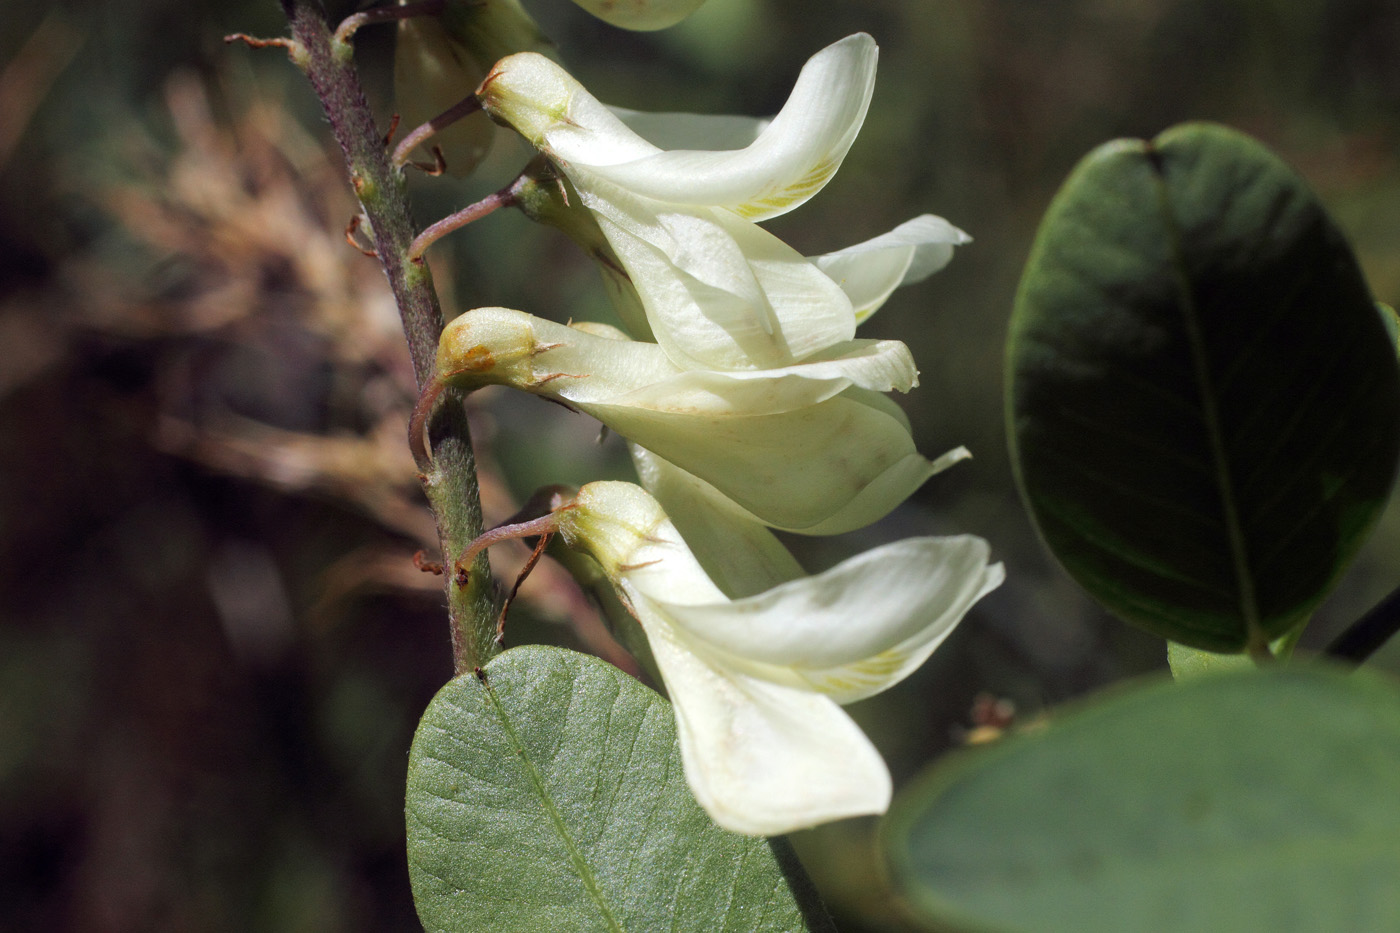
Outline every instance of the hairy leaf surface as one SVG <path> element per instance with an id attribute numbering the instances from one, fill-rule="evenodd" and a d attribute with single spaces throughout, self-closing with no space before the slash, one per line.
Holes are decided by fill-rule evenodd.
<path id="1" fill-rule="evenodd" d="M 718 829 L 696 804 L 684 780 L 671 706 L 654 692 L 602 661 L 562 649 L 535 646 L 513 649 L 493 659 L 479 676 L 466 675 L 446 684 L 425 712 L 411 750 L 407 794 L 408 858 L 416 904 L 427 931 L 520 933 L 570 931 L 776 931 L 833 929 L 785 841 L 743 837 Z"/>

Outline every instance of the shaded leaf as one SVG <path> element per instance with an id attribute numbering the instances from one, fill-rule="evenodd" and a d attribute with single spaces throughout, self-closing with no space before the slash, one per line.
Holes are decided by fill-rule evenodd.
<path id="1" fill-rule="evenodd" d="M 1350 560 L 1386 499 L 1400 448 L 1400 375 L 1361 273 L 1346 242 L 1301 180 L 1258 142 L 1221 126 L 1194 124 L 1174 128 L 1153 141 L 1117 141 L 1090 153 L 1067 181 L 1045 217 L 1019 290 L 1008 349 L 1010 432 L 1020 485 L 1046 543 L 1075 579 L 1115 614 L 1176 642 L 1223 653 L 1261 645 L 1304 622 Z"/>
<path id="2" fill-rule="evenodd" d="M 465 675 L 444 686 L 423 716 L 410 753 L 407 800 L 408 858 L 416 904 L 426 930 L 516 933 L 571 931 L 773 931 L 833 929 L 786 842 L 733 835 L 716 827 L 694 801 L 684 779 L 671 706 L 654 692 L 601 660 L 556 648 L 526 647 L 505 652 L 486 665 L 483 678 Z"/>
<path id="3" fill-rule="evenodd" d="M 1174 678 L 1180 680 L 1205 674 L 1253 670 L 1258 666 L 1256 661 L 1248 655 L 1236 653 L 1223 654 L 1193 648 L 1173 642 L 1167 642 L 1167 662 Z M 1276 657 L 1285 658 L 1291 655 L 1295 635 L 1291 632 L 1270 643 L 1270 651 Z"/>
<path id="4" fill-rule="evenodd" d="M 1234 673 L 1136 688 L 1056 721 L 1041 733 L 1018 736 L 940 765 L 897 800 L 885 827 L 884 847 L 901 888 L 922 917 L 945 928 L 1126 933 L 1134 931 L 1400 930 L 1400 724 L 1400 689 L 1372 675 L 1294 668 L 1266 673 Z"/>
<path id="5" fill-rule="evenodd" d="M 1167 642 L 1168 665 L 1175 679 L 1180 680 L 1207 674 L 1237 671 L 1244 672 L 1256 667 L 1255 661 L 1246 655 L 1236 653 L 1222 654 L 1193 648 L 1173 642 Z"/>

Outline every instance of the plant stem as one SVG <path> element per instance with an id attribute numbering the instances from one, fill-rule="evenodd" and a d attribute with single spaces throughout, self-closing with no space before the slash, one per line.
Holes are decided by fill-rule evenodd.
<path id="1" fill-rule="evenodd" d="M 1350 626 L 1329 644 L 1323 653 L 1327 656 L 1339 660 L 1361 664 L 1400 631 L 1400 589 L 1397 589 Z"/>
<path id="2" fill-rule="evenodd" d="M 443 328 L 443 315 L 427 264 L 407 258 L 415 234 L 402 174 L 391 165 L 382 134 L 377 128 L 355 72 L 352 46 L 333 37 L 319 5 L 309 0 L 281 0 L 298 47 L 292 59 L 304 70 L 324 109 L 334 136 L 344 152 L 350 180 L 371 227 L 375 246 L 399 307 L 419 389 L 433 380 L 438 340 Z M 465 411 L 456 393 L 447 404 L 440 405 L 429 427 L 432 468 L 419 475 L 437 523 L 442 554 L 460 555 L 483 530 L 472 446 Z M 445 573 L 455 672 L 461 675 L 480 667 L 496 652 L 494 602 L 489 565 L 483 552 L 467 574 Z"/>

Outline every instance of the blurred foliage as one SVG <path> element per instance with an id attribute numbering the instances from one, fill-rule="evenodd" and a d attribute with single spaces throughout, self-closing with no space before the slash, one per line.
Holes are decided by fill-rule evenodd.
<path id="1" fill-rule="evenodd" d="M 73 1 L 7 6 L 0 47 L 0 575 L 0 928 L 8 930 L 416 930 L 405 865 L 401 793 L 412 726 L 451 668 L 437 579 L 413 569 L 410 555 L 433 540 L 400 439 L 411 388 L 393 310 L 376 266 L 342 242 L 351 206 L 315 100 L 281 53 L 224 46 L 225 32 L 281 33 L 273 2 Z M 771 228 L 809 254 L 875 235 L 924 210 L 942 214 L 977 238 L 933 281 L 899 292 L 864 330 L 911 343 L 924 384 L 905 401 L 922 449 L 931 454 L 965 443 L 977 458 L 935 479 L 896 516 L 844 539 L 794 542 L 813 569 L 876 542 L 921 532 L 983 534 L 1008 566 L 1008 585 L 987 599 L 917 677 L 853 709 L 902 780 L 952 745 L 986 735 L 979 690 L 1013 700 L 1023 718 L 1101 684 L 1164 664 L 1162 643 L 1108 620 L 1045 558 L 1013 491 L 1001 422 L 1002 345 L 1014 290 L 1041 212 L 1073 163 L 1105 138 L 1152 134 L 1183 119 L 1216 119 L 1254 134 L 1302 171 L 1351 237 L 1378 300 L 1400 304 L 1400 13 L 1389 0 L 1011 0 L 830 2 L 815 15 L 811 0 L 711 0 L 679 28 L 651 34 L 618 33 L 562 0 L 529 4 L 583 82 L 605 100 L 635 108 L 773 113 L 808 55 L 850 31 L 869 30 L 882 45 L 881 74 L 865 131 L 827 191 Z M 434 248 L 435 271 L 456 308 L 496 303 L 562 319 L 608 317 L 599 276 L 564 238 L 510 215 L 489 218 Z M 489 520 L 502 520 L 536 484 L 626 474 L 617 439 L 595 446 L 596 425 L 536 400 L 484 392 L 474 403 Z M 876 871 L 867 820 L 804 833 L 794 840 L 845 931 L 907 929 Z M 547 570 L 528 584 L 508 637 L 613 651 L 576 595 Z M 1320 644 L 1394 585 L 1400 516 L 1394 506 L 1303 644 Z M 420 219 L 431 219 L 505 184 L 525 160 L 522 147 L 502 144 L 474 179 L 414 179 Z M 359 41 L 367 82 L 387 123 L 392 29 L 372 28 Z"/>

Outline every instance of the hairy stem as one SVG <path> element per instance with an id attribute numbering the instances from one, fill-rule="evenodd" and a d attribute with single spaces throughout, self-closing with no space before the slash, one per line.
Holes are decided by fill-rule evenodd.
<path id="1" fill-rule="evenodd" d="M 411 244 L 408 251 L 408 258 L 413 261 L 421 261 L 421 257 L 430 245 L 449 233 L 492 213 L 502 207 L 510 206 L 515 202 L 514 184 L 494 193 L 481 200 L 434 223 L 425 229 Z"/>
<path id="2" fill-rule="evenodd" d="M 408 259 L 415 233 L 402 174 L 391 165 L 383 137 L 375 124 L 354 67 L 352 47 L 332 34 L 318 5 L 310 0 L 282 0 L 297 48 L 293 60 L 303 69 L 321 102 L 334 136 L 344 152 L 350 180 L 372 230 L 375 247 L 398 304 L 419 389 L 433 380 L 437 345 L 445 321 L 427 264 Z M 472 445 L 461 397 L 455 396 L 440 407 L 428 426 L 431 455 L 430 468 L 419 475 L 437 522 L 442 554 L 460 555 L 483 529 Z M 455 670 L 460 674 L 480 667 L 496 652 L 494 603 L 489 566 L 484 552 L 474 562 L 469 573 L 445 573 Z"/>

